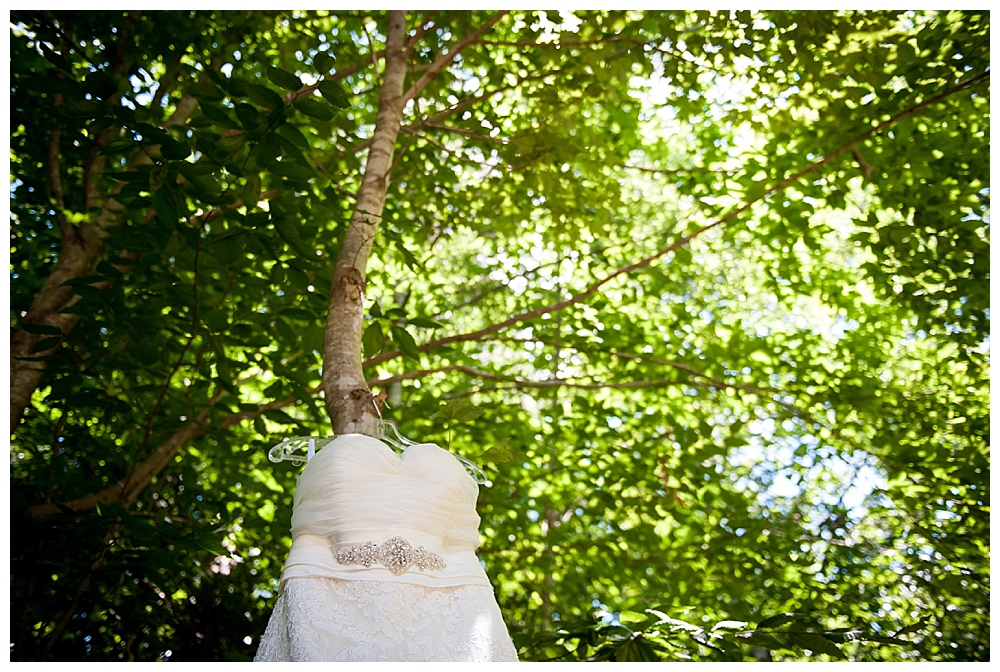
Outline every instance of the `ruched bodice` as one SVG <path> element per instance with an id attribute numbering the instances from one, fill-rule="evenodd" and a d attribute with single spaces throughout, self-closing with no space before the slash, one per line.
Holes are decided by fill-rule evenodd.
<path id="1" fill-rule="evenodd" d="M 437 539 L 444 552 L 473 551 L 479 546 L 478 530 L 480 519 L 475 510 L 479 487 L 452 454 L 433 444 L 422 444 L 408 447 L 401 455 L 379 440 L 362 435 L 346 435 L 337 438 L 323 449 L 308 463 L 299 479 L 292 522 L 292 536 L 313 535 L 331 538 L 335 544 L 369 540 L 378 536 L 377 531 L 392 530 L 400 534 L 406 531 L 415 531 Z"/>
<path id="2" fill-rule="evenodd" d="M 479 543 L 479 517 L 475 509 L 479 487 L 453 454 L 433 444 L 410 445 L 401 455 L 377 439 L 362 435 L 341 435 L 316 454 L 299 477 L 292 520 L 293 545 L 281 581 L 303 575 L 350 579 L 374 578 L 429 586 L 490 585 L 474 553 Z M 441 558 L 446 567 L 436 570 L 415 568 L 396 574 L 381 565 L 344 564 L 337 561 L 338 553 L 370 543 L 377 545 L 398 537 Z"/>

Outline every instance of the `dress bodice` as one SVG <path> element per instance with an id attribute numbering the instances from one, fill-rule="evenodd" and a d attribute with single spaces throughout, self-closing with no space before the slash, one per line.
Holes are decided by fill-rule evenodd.
<path id="1" fill-rule="evenodd" d="M 292 521 L 293 544 L 282 580 L 301 575 L 348 579 L 374 579 L 413 583 L 427 586 L 490 585 L 474 553 L 479 543 L 479 517 L 475 509 L 479 487 L 453 454 L 433 444 L 410 445 L 401 455 L 376 438 L 353 434 L 339 436 L 311 459 L 300 476 L 294 502 Z M 378 561 L 362 564 L 357 553 L 367 544 L 378 546 L 397 538 L 441 562 L 394 572 Z"/>

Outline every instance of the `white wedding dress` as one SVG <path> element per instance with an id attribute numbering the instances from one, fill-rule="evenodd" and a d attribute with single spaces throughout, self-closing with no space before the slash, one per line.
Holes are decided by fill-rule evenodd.
<path id="1" fill-rule="evenodd" d="M 292 519 L 292 545 L 281 579 L 280 593 L 254 661 L 517 661 L 517 657 L 487 577 L 474 552 L 478 545 L 477 484 L 453 454 L 433 444 L 411 445 L 400 455 L 376 438 L 353 434 L 337 437 L 309 461 L 299 478 Z"/>

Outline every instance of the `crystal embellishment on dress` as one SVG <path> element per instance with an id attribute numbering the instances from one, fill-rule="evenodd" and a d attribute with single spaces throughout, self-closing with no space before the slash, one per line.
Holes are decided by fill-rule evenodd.
<path id="1" fill-rule="evenodd" d="M 440 556 L 427 550 L 421 546 L 415 547 L 409 542 L 401 537 L 396 536 L 379 545 L 369 542 L 340 550 L 336 556 L 337 562 L 342 565 L 360 564 L 369 569 L 376 562 L 386 567 L 395 575 L 399 575 L 409 570 L 414 565 L 421 570 L 442 571 L 447 565 Z"/>

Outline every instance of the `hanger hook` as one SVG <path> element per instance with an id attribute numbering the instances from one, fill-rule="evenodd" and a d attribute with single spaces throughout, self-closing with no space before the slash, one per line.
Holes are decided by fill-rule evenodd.
<path id="1" fill-rule="evenodd" d="M 372 394 L 371 396 L 371 400 L 376 412 L 377 417 L 381 422 L 382 418 L 381 409 L 379 405 L 378 400 L 380 396 L 384 399 L 385 395 L 384 391 L 378 395 Z"/>

